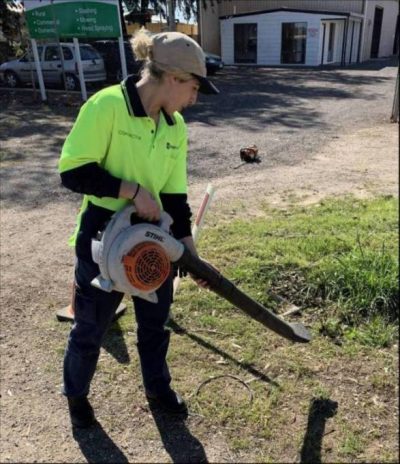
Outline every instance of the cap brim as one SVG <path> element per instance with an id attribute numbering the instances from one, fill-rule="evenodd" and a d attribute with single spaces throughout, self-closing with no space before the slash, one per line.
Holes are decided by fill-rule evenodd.
<path id="1" fill-rule="evenodd" d="M 199 92 L 205 94 L 217 94 L 221 93 L 219 91 L 214 84 L 205 77 L 194 75 L 199 82 L 200 83 Z"/>

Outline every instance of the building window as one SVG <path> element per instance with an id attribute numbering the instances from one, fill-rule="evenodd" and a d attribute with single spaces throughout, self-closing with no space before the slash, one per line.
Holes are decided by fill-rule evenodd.
<path id="1" fill-rule="evenodd" d="M 305 64 L 306 47 L 307 23 L 282 23 L 282 34 L 281 57 L 281 63 L 300 64 Z"/>
<path id="2" fill-rule="evenodd" d="M 257 24 L 234 24 L 234 59 L 236 63 L 257 63 Z"/>

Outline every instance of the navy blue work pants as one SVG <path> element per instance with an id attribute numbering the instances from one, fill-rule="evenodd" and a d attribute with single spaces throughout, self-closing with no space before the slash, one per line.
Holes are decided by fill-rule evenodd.
<path id="1" fill-rule="evenodd" d="M 83 260 L 78 258 L 75 269 L 75 293 L 74 302 L 75 320 L 69 337 L 64 359 L 64 383 L 63 392 L 66 396 L 75 397 L 86 396 L 89 392 L 90 384 L 95 371 L 103 339 L 117 309 L 123 297 L 122 293 L 114 291 L 109 293 L 94 287 L 90 283 L 99 273 L 98 265 L 92 261 Z M 141 365 L 143 381 L 146 390 L 158 394 L 168 389 L 171 379 L 166 361 L 166 357 L 169 344 L 169 331 L 165 328 L 172 299 L 172 278 L 170 278 L 157 290 L 158 303 L 154 304 L 137 297 L 133 297 L 134 306 L 137 324 L 137 346 Z"/>

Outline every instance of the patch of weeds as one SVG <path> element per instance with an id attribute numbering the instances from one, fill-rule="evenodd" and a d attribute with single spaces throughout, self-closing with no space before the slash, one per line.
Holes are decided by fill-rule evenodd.
<path id="1" fill-rule="evenodd" d="M 391 346 L 394 341 L 398 339 L 398 327 L 390 324 L 382 317 L 376 315 L 370 322 L 362 324 L 357 327 L 347 327 L 343 332 L 345 339 L 348 340 L 356 341 L 363 345 L 378 348 Z"/>
<path id="2" fill-rule="evenodd" d="M 293 362 L 289 362 L 286 367 L 287 371 L 287 372 L 291 372 L 295 374 L 296 379 L 311 378 L 315 375 L 315 372 L 306 364 L 297 358 Z"/>
<path id="3" fill-rule="evenodd" d="M 344 455 L 348 457 L 354 457 L 358 455 L 363 452 L 365 444 L 365 439 L 362 438 L 358 432 L 354 432 L 349 430 L 347 430 L 345 434 L 345 438 L 339 448 L 339 451 Z"/>
<path id="4" fill-rule="evenodd" d="M 343 321 L 335 315 L 331 316 L 328 316 L 322 319 L 319 325 L 318 329 L 319 333 L 334 340 L 339 344 L 342 344 L 340 339 L 343 335 Z"/>
<path id="5" fill-rule="evenodd" d="M 380 462 L 383 463 L 398 463 L 399 461 L 399 456 L 398 452 L 385 449 L 382 449 L 380 453 Z"/>
<path id="6" fill-rule="evenodd" d="M 251 440 L 247 438 L 241 437 L 234 437 L 230 442 L 231 447 L 233 451 L 247 450 L 253 446 L 253 444 Z"/>
<path id="7" fill-rule="evenodd" d="M 217 327 L 218 325 L 218 319 L 214 316 L 206 314 L 202 315 L 201 314 L 198 320 L 201 325 L 208 328 L 212 329 Z"/>
<path id="8" fill-rule="evenodd" d="M 273 265 L 261 265 L 256 274 L 255 277 L 263 280 L 268 289 L 267 294 L 267 304 L 277 312 L 278 306 L 283 299 L 291 303 L 300 307 L 308 307 L 312 306 L 317 307 L 321 304 L 322 300 L 314 295 L 311 287 L 307 280 L 305 270 L 296 264 Z"/>
<path id="9" fill-rule="evenodd" d="M 56 353 L 59 358 L 63 358 L 65 354 L 65 351 L 66 347 L 64 346 L 60 346 L 55 349 Z"/>
<path id="10" fill-rule="evenodd" d="M 398 320 L 398 265 L 396 256 L 382 246 L 380 253 L 373 249 L 353 248 L 349 253 L 338 256 L 331 260 L 324 262 L 322 266 L 310 276 L 318 282 L 318 291 L 324 300 L 337 301 L 341 309 L 341 316 L 351 322 L 356 322 L 364 318 L 379 314 L 385 316 L 392 322 Z"/>
<path id="11" fill-rule="evenodd" d="M 393 375 L 391 375 L 387 372 L 378 372 L 380 373 L 375 373 L 371 376 L 371 380 L 370 381 L 374 389 L 385 390 L 390 389 L 394 389 L 396 385 L 396 383 L 393 377 Z"/>
<path id="12" fill-rule="evenodd" d="M 322 400 L 329 400 L 330 396 L 331 398 L 331 393 L 323 386 L 320 384 L 316 386 L 313 391 L 313 396 L 315 399 Z"/>
<path id="13" fill-rule="evenodd" d="M 342 353 L 348 357 L 346 358 L 351 358 L 349 359 L 355 358 L 360 355 L 360 351 L 362 350 L 362 345 L 360 345 L 356 342 L 350 341 L 352 342 L 343 343 L 345 344 L 341 345 Z"/>

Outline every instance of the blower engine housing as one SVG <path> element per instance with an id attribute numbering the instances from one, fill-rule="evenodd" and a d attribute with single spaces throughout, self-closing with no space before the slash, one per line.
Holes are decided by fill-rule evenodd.
<path id="1" fill-rule="evenodd" d="M 173 219 L 166 213 L 162 212 L 160 221 L 158 225 L 143 223 L 131 225 L 131 217 L 136 211 L 133 206 L 129 206 L 113 215 L 99 239 L 92 239 L 92 258 L 99 266 L 100 274 L 92 281 L 92 285 L 108 292 L 115 290 L 131 295 L 140 297 L 153 303 L 157 302 L 156 290 L 163 284 L 170 274 L 171 270 L 171 263 L 175 262 L 183 255 L 184 245 L 169 235 L 169 229 Z"/>

